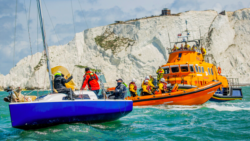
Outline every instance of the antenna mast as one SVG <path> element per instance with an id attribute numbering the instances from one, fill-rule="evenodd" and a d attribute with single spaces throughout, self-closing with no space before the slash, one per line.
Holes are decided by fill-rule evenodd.
<path id="1" fill-rule="evenodd" d="M 48 46 L 46 40 L 46 36 L 44 26 L 43 18 L 42 14 L 41 1 L 39 0 L 37 0 L 37 5 L 39 17 L 40 24 L 42 36 L 44 49 L 46 53 L 46 56 L 45 54 L 47 61 L 47 67 L 49 74 L 50 85 L 51 89 L 51 93 L 53 93 L 53 87 L 52 76 L 50 64 L 49 57 Z"/>

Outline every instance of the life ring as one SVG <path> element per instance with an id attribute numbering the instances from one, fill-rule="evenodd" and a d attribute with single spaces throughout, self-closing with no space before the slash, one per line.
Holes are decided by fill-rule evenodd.
<path id="1" fill-rule="evenodd" d="M 222 68 L 218 67 L 218 74 L 221 74 L 221 69 Z"/>
<path id="2" fill-rule="evenodd" d="M 176 92 L 178 89 L 178 84 L 175 84 L 172 90 L 170 91 L 172 92 Z"/>

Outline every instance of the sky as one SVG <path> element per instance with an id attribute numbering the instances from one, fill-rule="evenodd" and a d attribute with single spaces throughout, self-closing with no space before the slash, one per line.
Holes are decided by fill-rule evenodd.
<path id="1" fill-rule="evenodd" d="M 244 8 L 250 8 L 250 0 L 41 0 L 47 40 L 49 46 L 54 45 L 61 45 L 66 44 L 74 38 L 75 33 L 81 32 L 86 29 L 110 24 L 120 20 L 122 21 L 132 19 L 161 14 L 162 8 L 167 8 L 171 9 L 171 13 L 176 13 L 194 10 L 194 11 L 213 10 L 220 12 L 224 10 L 229 11 L 233 11 Z M 37 8 L 36 0 L 0 0 L 0 73 L 5 75 L 9 73 L 10 69 L 14 67 L 21 59 L 37 52 L 42 52 L 43 49 L 40 28 L 38 23 Z"/>

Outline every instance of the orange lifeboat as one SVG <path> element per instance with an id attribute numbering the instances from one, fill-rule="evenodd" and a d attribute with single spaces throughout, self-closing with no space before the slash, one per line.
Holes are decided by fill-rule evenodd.
<path id="1" fill-rule="evenodd" d="M 185 90 L 178 90 L 174 92 L 160 94 L 154 95 L 140 96 L 132 97 L 128 97 L 125 99 L 129 100 L 133 100 L 133 106 L 140 106 L 159 105 L 163 105 L 161 104 L 170 105 L 199 105 L 204 103 L 208 101 L 220 87 L 221 86 L 221 82 L 211 82 L 209 83 L 208 83 L 199 87 L 197 87 Z"/>

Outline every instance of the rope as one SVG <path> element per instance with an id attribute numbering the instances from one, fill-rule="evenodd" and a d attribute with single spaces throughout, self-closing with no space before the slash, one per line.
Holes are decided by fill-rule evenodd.
<path id="1" fill-rule="evenodd" d="M 82 13 L 87 27 L 89 30 L 89 25 L 88 27 L 87 21 L 84 14 L 80 1 L 81 0 L 78 0 Z"/>
<path id="2" fill-rule="evenodd" d="M 31 4 L 31 0 L 30 1 L 29 9 L 29 13 L 27 14 L 26 6 L 25 1 L 25 0 L 24 1 L 24 3 L 25 7 L 24 5 L 26 16 L 27 23 L 28 31 L 29 41 L 31 52 L 31 56 L 33 54 L 32 51 L 31 41 L 29 27 L 30 14 Z M 31 58 L 31 60 L 32 60 L 32 59 Z"/>
<path id="3" fill-rule="evenodd" d="M 60 42 L 57 34 L 56 33 L 55 28 L 50 15 L 46 5 L 45 1 L 43 1 L 47 12 L 49 16 L 50 21 L 53 27 L 54 32 L 57 38 L 59 44 L 61 44 L 61 42 Z"/>
<path id="4" fill-rule="evenodd" d="M 46 3 L 47 2 L 43 1 L 45 6 L 45 8 L 47 12 L 51 23 L 55 34 L 57 38 L 58 44 L 61 44 L 60 39 L 59 41 L 58 34 L 56 32 L 55 27 L 52 21 L 52 19 L 50 15 L 49 11 L 46 5 Z M 69 69 L 70 68 L 68 64 L 69 64 L 70 63 L 65 63 L 68 65 L 65 66 Z M 64 54 L 63 56 L 65 60 L 65 62 L 67 62 L 67 60 Z M 49 46 L 48 48 L 48 53 L 49 51 Z"/>
<path id="5" fill-rule="evenodd" d="M 19 0 L 16 0 L 16 5 L 15 18 L 15 29 L 14 38 L 14 42 L 13 55 L 13 68 L 15 65 L 14 66 L 15 63 L 15 49 L 16 35 L 16 28 L 17 14 L 17 1 Z"/>
<path id="6" fill-rule="evenodd" d="M 71 0 L 71 4 L 72 16 L 74 29 L 74 36 L 76 34 L 75 30 L 74 17 L 73 9 L 72 0 Z"/>

